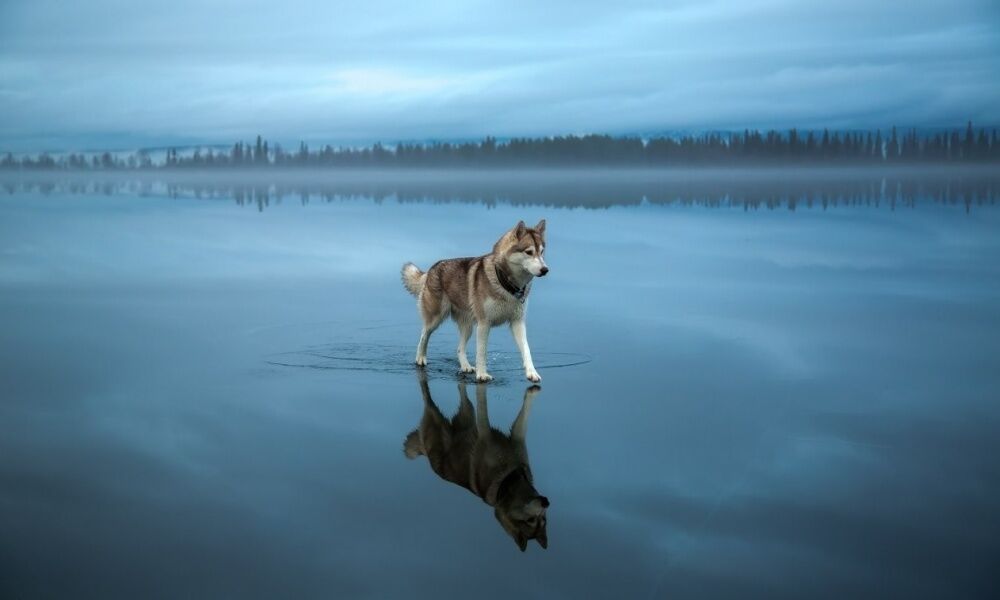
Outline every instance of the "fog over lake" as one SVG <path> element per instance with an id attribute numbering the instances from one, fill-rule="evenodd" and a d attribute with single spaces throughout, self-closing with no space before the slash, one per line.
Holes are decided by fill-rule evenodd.
<path id="1" fill-rule="evenodd" d="M 462 171 L 10 173 L 0 180 L 0 596 L 7 597 L 539 597 L 987 597 L 999 552 L 1000 432 L 1000 178 L 993 168 L 928 169 L 724 169 L 588 171 Z M 408 260 L 425 269 L 441 258 L 481 255 L 512 225 L 546 219 L 548 276 L 534 283 L 526 323 L 542 386 L 531 406 L 526 439 L 535 486 L 549 499 L 547 550 L 532 542 L 523 554 L 482 500 L 436 475 L 426 458 L 406 458 L 403 440 L 418 426 L 428 403 L 412 362 L 420 326 L 414 303 L 399 282 L 399 267 Z M 491 383 L 482 389 L 457 374 L 455 326 L 448 322 L 431 340 L 426 392 L 446 417 L 484 393 L 492 426 L 507 431 L 520 410 L 528 384 L 508 330 L 495 329 L 490 340 Z"/>

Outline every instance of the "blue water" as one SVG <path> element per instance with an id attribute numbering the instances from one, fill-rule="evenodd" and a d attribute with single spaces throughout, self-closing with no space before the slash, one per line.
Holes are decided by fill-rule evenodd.
<path id="1" fill-rule="evenodd" d="M 56 188 L 13 186 L 0 199 L 0 591 L 2 597 L 696 597 L 987 597 L 1000 549 L 1000 453 L 1000 211 L 990 202 L 941 201 L 916 189 L 905 202 L 888 202 L 893 190 L 834 204 L 806 191 L 792 211 L 783 194 L 748 209 L 744 199 L 651 201 L 608 185 L 596 191 L 599 209 L 505 197 L 410 197 L 267 190 L 267 202 L 236 202 L 231 188 L 205 192 L 136 186 Z M 527 333 L 543 380 L 530 414 L 527 441 L 535 485 L 548 499 L 548 550 L 532 542 L 523 554 L 480 498 L 436 476 L 424 458 L 406 459 L 402 441 L 419 423 L 424 406 L 412 358 L 420 328 L 413 300 L 399 285 L 399 265 L 486 252 L 506 228 L 547 218 L 549 276 L 533 284 Z M 509 332 L 497 328 L 490 341 L 493 382 L 487 388 L 490 421 L 503 430 L 514 420 L 527 385 Z M 461 381 L 454 356 L 455 328 L 446 323 L 432 339 L 428 374 L 431 397 L 447 416 L 458 408 Z"/>

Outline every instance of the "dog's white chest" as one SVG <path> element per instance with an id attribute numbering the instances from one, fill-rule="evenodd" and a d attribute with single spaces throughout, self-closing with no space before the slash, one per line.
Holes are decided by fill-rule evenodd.
<path id="1" fill-rule="evenodd" d="M 483 308 L 486 317 L 492 326 L 498 325 L 509 322 L 516 319 L 524 314 L 525 305 L 515 299 L 505 300 L 500 300 L 490 297 L 485 300 Z"/>

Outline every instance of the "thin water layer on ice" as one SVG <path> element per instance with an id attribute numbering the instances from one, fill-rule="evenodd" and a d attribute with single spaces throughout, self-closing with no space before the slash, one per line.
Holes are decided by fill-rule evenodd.
<path id="1" fill-rule="evenodd" d="M 787 198 L 746 211 L 744 202 L 633 202 L 634 184 L 594 186 L 586 203 L 545 206 L 526 196 L 465 203 L 395 197 L 346 196 L 242 205 L 224 188 L 210 198 L 125 187 L 102 191 L 14 187 L 0 201 L 0 572 L 0 595 L 12 597 L 119 596 L 403 596 L 516 595 L 627 597 L 985 596 L 993 583 L 991 557 L 999 554 L 996 506 L 1000 468 L 995 447 L 1000 341 L 1000 216 L 985 194 L 966 204 L 919 195 L 926 181 L 899 187 L 915 194 L 912 203 L 845 201 L 856 182 L 796 181 L 796 185 L 831 190 L 788 211 Z M 548 500 L 547 550 L 532 544 L 523 555 L 484 501 L 404 455 L 404 441 L 421 423 L 427 403 L 412 361 L 420 326 L 413 300 L 399 285 L 398 266 L 486 252 L 506 227 L 547 218 L 549 276 L 535 283 L 528 311 L 528 335 L 543 382 L 526 421 L 526 447 L 535 486 Z M 514 423 L 529 388 L 508 330 L 499 327 L 489 338 L 495 381 L 483 389 L 490 424 L 505 432 Z M 477 387 L 457 375 L 455 326 L 446 323 L 432 338 L 427 393 L 447 419 Z M 745 197 L 764 197 L 760 181 L 745 184 Z M 475 183 L 463 180 L 456 198 L 486 197 L 468 191 Z M 558 188 L 555 198 L 572 198 L 574 188 Z"/>

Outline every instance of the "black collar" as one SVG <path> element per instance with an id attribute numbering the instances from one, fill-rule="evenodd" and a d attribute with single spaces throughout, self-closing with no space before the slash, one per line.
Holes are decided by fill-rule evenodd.
<path id="1" fill-rule="evenodd" d="M 530 286 L 530 282 L 524 286 L 519 288 L 515 286 L 511 280 L 498 265 L 495 264 L 495 271 L 497 279 L 503 289 L 516 298 L 519 302 L 523 303 L 529 287 Z"/>
<path id="2" fill-rule="evenodd" d="M 496 484 L 496 491 L 494 499 L 494 505 L 499 504 L 500 500 L 508 493 L 516 477 L 517 476 L 531 483 L 531 477 L 530 475 L 523 466 L 519 466 L 515 468 Z"/>

